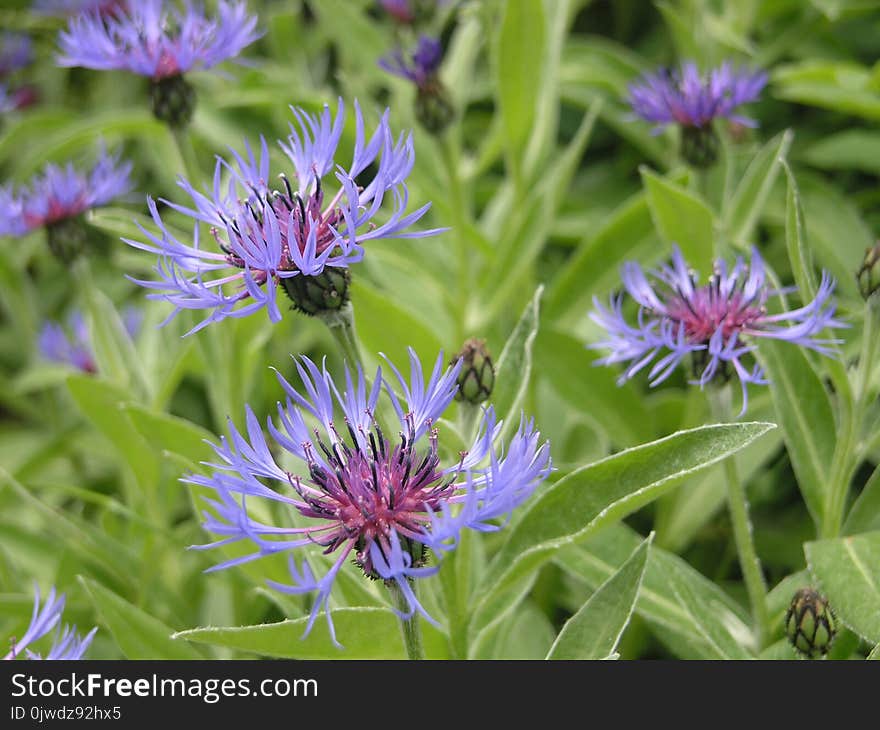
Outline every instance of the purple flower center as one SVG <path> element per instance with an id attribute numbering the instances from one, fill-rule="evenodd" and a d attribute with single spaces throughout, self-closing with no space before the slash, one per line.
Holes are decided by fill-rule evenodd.
<path id="1" fill-rule="evenodd" d="M 71 201 L 64 201 L 51 197 L 45 202 L 45 212 L 25 211 L 24 216 L 27 225 L 31 228 L 43 226 L 50 226 L 64 220 L 75 217 L 87 210 L 89 206 L 84 192 Z"/>
<path id="2" fill-rule="evenodd" d="M 342 212 L 337 205 L 344 192 L 343 187 L 325 209 L 324 196 L 320 181 L 316 175 L 315 190 L 305 198 L 298 192 L 292 189 L 286 176 L 281 175 L 285 185 L 285 192 L 273 191 L 263 196 L 254 192 L 260 202 L 259 210 L 249 201 L 244 204 L 241 214 L 227 224 L 228 235 L 236 237 L 236 242 L 244 246 L 247 240 L 258 240 L 262 237 L 265 224 L 264 215 L 274 213 L 281 243 L 281 254 L 275 271 L 294 271 L 299 269 L 291 252 L 294 245 L 298 254 L 303 255 L 312 237 L 315 243 L 315 254 L 319 255 L 338 245 L 337 226 L 344 221 Z M 220 247 L 227 253 L 227 261 L 233 266 L 244 269 L 245 261 L 233 252 L 219 237 L 219 230 L 215 227 L 212 234 Z M 264 282 L 274 271 L 261 271 L 251 269 L 256 281 Z"/>
<path id="3" fill-rule="evenodd" d="M 439 468 L 436 431 L 432 432 L 427 453 L 421 456 L 415 449 L 415 430 L 410 416 L 408 434 L 400 433 L 400 443 L 392 448 L 377 424 L 364 436 L 370 447 L 362 449 L 352 431 L 353 449 L 340 439 L 329 448 L 318 436 L 317 443 L 326 458 L 325 465 L 320 464 L 308 448 L 309 478 L 306 485 L 294 476 L 290 482 L 306 505 L 298 508 L 303 516 L 330 521 L 306 534 L 330 553 L 346 543 L 356 549 L 356 562 L 368 577 L 379 577 L 373 565 L 370 548 L 375 542 L 386 557 L 389 553 L 392 530 L 405 542 L 424 541 L 424 528 L 430 525 L 432 513 L 438 512 L 455 490 L 453 479 L 445 478 Z M 424 561 L 424 547 L 410 543 L 408 547 L 415 550 L 414 565 Z"/>
<path id="4" fill-rule="evenodd" d="M 684 327 L 686 338 L 692 343 L 708 343 L 712 336 L 720 329 L 725 341 L 757 324 L 767 312 L 757 295 L 747 298 L 741 289 L 736 290 L 726 296 L 721 290 L 721 279 L 713 275 L 708 284 L 696 289 L 688 296 L 679 290 L 666 302 L 665 307 L 667 316 Z"/>

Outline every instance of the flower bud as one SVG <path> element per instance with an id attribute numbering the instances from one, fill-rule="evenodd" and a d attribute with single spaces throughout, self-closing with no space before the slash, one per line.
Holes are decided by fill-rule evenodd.
<path id="1" fill-rule="evenodd" d="M 187 126 L 191 120 L 196 104 L 196 93 L 192 85 L 179 74 L 153 80 L 151 87 L 151 94 L 152 110 L 155 117 L 173 128 L 182 128 Z"/>
<path id="2" fill-rule="evenodd" d="M 485 340 L 481 340 L 472 338 L 466 341 L 462 349 L 452 361 L 464 360 L 457 381 L 459 388 L 455 399 L 473 404 L 479 404 L 489 398 L 492 392 L 495 380 L 495 370 L 490 354 L 485 344 Z"/>
<path id="3" fill-rule="evenodd" d="M 415 115 L 421 125 L 429 132 L 435 135 L 441 134 L 455 117 L 455 110 L 445 86 L 435 77 L 418 88 L 415 103 Z"/>
<path id="4" fill-rule="evenodd" d="M 711 123 L 703 126 L 681 126 L 680 153 L 682 158 L 695 168 L 704 169 L 712 166 L 717 160 L 719 148 L 719 138 Z"/>
<path id="5" fill-rule="evenodd" d="M 866 249 L 862 264 L 856 275 L 857 280 L 860 292 L 866 300 L 880 288 L 880 248 L 880 240 L 873 247 Z"/>
<path id="6" fill-rule="evenodd" d="M 82 215 L 72 217 L 62 218 L 57 221 L 46 224 L 46 229 L 48 246 L 53 255 L 61 262 L 69 262 L 77 258 L 83 251 L 91 233 Z"/>
<path id="7" fill-rule="evenodd" d="M 836 634 L 836 620 L 828 601 L 820 594 L 812 588 L 803 588 L 795 593 L 785 618 L 785 631 L 792 645 L 802 654 L 809 658 L 816 658 L 827 653 Z"/>
<path id="8" fill-rule="evenodd" d="M 303 275 L 281 279 L 282 287 L 294 304 L 294 308 L 308 315 L 313 316 L 335 312 L 343 308 L 349 302 L 349 292 L 351 281 L 351 274 L 347 268 L 333 267 L 328 266 L 319 274 L 315 276 Z"/>

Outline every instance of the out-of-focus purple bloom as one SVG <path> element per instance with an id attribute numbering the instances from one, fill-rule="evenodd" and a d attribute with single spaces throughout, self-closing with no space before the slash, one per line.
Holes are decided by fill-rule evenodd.
<path id="1" fill-rule="evenodd" d="M 60 628 L 60 622 L 66 598 L 63 594 L 57 595 L 54 586 L 50 591 L 45 603 L 41 609 L 39 588 L 35 586 L 35 598 L 31 621 L 22 638 L 13 641 L 12 649 L 5 655 L 4 660 L 17 659 L 24 651 L 29 659 L 66 660 L 80 660 L 90 644 L 97 629 L 93 628 L 85 637 L 77 635 L 75 626 Z M 45 657 L 30 651 L 27 647 L 57 627 L 56 637 L 49 651 Z"/>
<path id="2" fill-rule="evenodd" d="M 66 329 L 56 322 L 46 320 L 40 332 L 38 342 L 40 354 L 48 360 L 72 366 L 86 373 L 95 373 L 97 369 L 88 328 L 82 314 L 77 310 L 70 314 Z M 140 329 L 143 317 L 141 311 L 133 307 L 127 307 L 122 313 L 123 324 L 130 337 L 135 338 Z"/>
<path id="3" fill-rule="evenodd" d="M 283 190 L 270 190 L 269 150 L 263 137 L 258 158 L 246 142 L 246 158 L 231 149 L 232 163 L 218 156 L 212 191 L 198 192 L 190 181 L 181 178 L 178 184 L 192 199 L 192 208 L 165 201 L 171 207 L 196 220 L 192 244 L 179 241 L 162 221 L 154 201 L 149 199 L 149 209 L 160 233 L 155 235 L 140 227 L 148 243 L 125 239 L 128 244 L 160 256 L 157 268 L 160 281 L 133 281 L 156 292 L 147 296 L 168 301 L 176 307 L 168 319 L 183 309 L 205 309 L 211 312 L 192 332 L 227 317 L 243 317 L 265 306 L 273 323 L 282 318 L 276 300 L 276 288 L 292 277 L 320 275 L 326 267 L 346 268 L 364 258 L 363 244 L 379 238 L 422 238 L 440 230 L 408 231 L 431 208 L 429 203 L 407 215 L 408 193 L 405 181 L 415 162 L 412 134 L 391 135 L 387 109 L 371 137 L 366 138 L 361 110 L 355 101 L 356 132 L 353 158 L 347 169 L 334 160 L 344 126 L 343 103 L 340 99 L 335 121 L 326 105 L 318 117 L 292 107 L 299 128 L 292 126 L 289 138 L 279 144 L 295 168 L 292 182 L 282 174 Z M 204 250 L 199 243 L 199 222 L 207 223 L 219 251 Z M 322 179 L 332 171 L 340 187 L 327 203 Z M 375 221 L 387 197 L 394 203 L 386 222 Z M 223 184 L 223 172 L 229 172 L 228 184 Z"/>
<path id="4" fill-rule="evenodd" d="M 140 0 L 110 16 L 103 16 L 96 12 L 83 13 L 70 19 L 68 29 L 59 35 L 61 53 L 57 62 L 62 66 L 81 66 L 98 70 L 125 70 L 157 80 L 181 75 L 191 70 L 207 69 L 236 56 L 261 35 L 256 29 L 257 17 L 248 14 L 245 2 L 219 0 L 216 17 L 207 17 L 201 8 L 190 2 L 185 3 L 182 10 L 161 0 Z"/>
<path id="5" fill-rule="evenodd" d="M 265 556 L 319 545 L 325 554 L 339 553 L 324 576 L 316 576 L 307 560 L 290 556 L 291 585 L 269 582 L 272 587 L 291 594 L 317 592 L 306 633 L 310 631 L 319 612 L 325 610 L 331 634 L 335 638 L 328 602 L 336 574 L 351 556 L 367 577 L 397 582 L 408 601 L 407 619 L 417 611 L 429 618 L 411 590 L 409 580 L 435 573 L 439 567 L 427 565 L 427 547 L 440 555 L 454 548 L 463 528 L 492 532 L 501 528 L 497 521 L 526 500 L 551 471 L 549 448 L 531 422 L 523 421 L 505 449 L 499 442 L 501 428 L 491 408 L 485 411 L 480 431 L 471 448 L 445 467 L 441 462 L 437 422 L 455 395 L 460 362 L 444 371 L 442 353 L 426 383 L 418 356 L 411 350 L 409 380 L 390 364 L 394 382 L 385 381 L 379 368 L 369 387 L 360 367 L 354 378 L 346 369 L 344 388 L 336 386 L 327 371 L 303 356 L 297 364 L 305 396 L 279 374 L 279 380 L 287 395 L 286 404 L 278 403 L 278 425 L 269 419 L 267 425 L 272 442 L 299 460 L 301 475 L 280 467 L 257 418 L 248 406 L 246 436 L 229 423 L 229 436 L 213 447 L 218 457 L 212 476 L 191 475 L 184 481 L 212 489 L 217 494 L 205 516 L 204 528 L 218 536 L 218 541 L 196 547 L 212 548 L 244 540 L 254 544 L 256 551 L 221 563 L 210 570 L 230 567 Z M 302 527 L 270 525 L 255 520 L 248 508 L 256 500 L 267 500 L 295 510 L 310 523 Z M 399 441 L 388 439 L 376 418 L 378 401 L 384 394 L 398 416 Z M 338 407 L 343 418 L 333 418 Z"/>
<path id="6" fill-rule="evenodd" d="M 599 360 L 597 364 L 627 364 L 618 381 L 622 383 L 647 366 L 652 365 L 649 375 L 652 387 L 663 382 L 687 356 L 693 357 L 695 384 L 704 385 L 717 377 L 728 378 L 734 374 L 740 379 L 743 395 L 743 413 L 747 406 L 747 384 L 767 384 L 759 365 L 749 369 L 742 361 L 755 350 L 754 338 L 775 338 L 826 354 L 831 354 L 830 346 L 841 341 L 817 337 L 824 329 L 848 326 L 835 318 L 834 281 L 824 272 L 815 299 L 802 307 L 777 314 L 767 314 L 767 299 L 780 293 L 768 287 L 763 260 L 755 248 L 748 266 L 740 256 L 731 270 L 723 260 L 716 261 L 713 274 L 705 285 L 698 285 L 696 276 L 687 266 L 678 248 L 674 246 L 671 265 L 664 265 L 654 272 L 651 282 L 637 262 L 623 264 L 621 279 L 626 290 L 639 306 L 636 322 L 631 324 L 623 315 L 624 294 L 612 296 L 609 307 L 604 307 L 595 299 L 591 318 L 607 332 L 609 338 L 590 347 L 611 349 L 611 354 Z"/>
<path id="7" fill-rule="evenodd" d="M 30 64 L 33 60 L 33 52 L 31 40 L 27 35 L 9 32 L 4 32 L 0 39 L 0 79 Z"/>
<path id="8" fill-rule="evenodd" d="M 663 68 L 656 72 L 646 74 L 637 82 L 629 85 L 629 102 L 635 115 L 657 125 L 654 132 L 659 132 L 666 124 L 676 124 L 686 127 L 704 128 L 716 118 L 727 118 L 742 125 L 756 127 L 756 121 L 735 113 L 737 108 L 758 98 L 768 78 L 764 71 L 735 69 L 729 61 L 703 76 L 693 62 L 684 62 L 679 71 Z"/>
<path id="9" fill-rule="evenodd" d="M 101 206 L 128 192 L 131 186 L 129 178 L 132 166 L 129 162 L 121 162 L 119 155 L 110 155 L 102 148 L 97 162 L 88 173 L 79 172 L 70 162 L 63 166 L 48 164 L 41 175 L 36 176 L 31 183 L 16 190 L 11 186 L 0 187 L 0 235 L 21 236 L 40 227 L 49 227 L 64 220 L 76 217 L 90 209 Z"/>
<path id="10" fill-rule="evenodd" d="M 439 40 L 425 35 L 421 35 L 416 49 L 409 58 L 405 58 L 403 52 L 399 49 L 379 60 L 379 66 L 390 73 L 412 81 L 419 89 L 423 89 L 435 80 L 442 58 L 442 47 Z"/>
<path id="11" fill-rule="evenodd" d="M 384 11 L 385 11 L 398 22 L 405 25 L 413 25 L 431 15 L 436 10 L 439 5 L 443 5 L 448 0 L 378 0 Z"/>
<path id="12" fill-rule="evenodd" d="M 127 7 L 127 0 L 36 0 L 33 4 L 33 10 L 44 15 L 71 16 L 89 12 L 99 14 L 103 16 L 116 16 Z"/>

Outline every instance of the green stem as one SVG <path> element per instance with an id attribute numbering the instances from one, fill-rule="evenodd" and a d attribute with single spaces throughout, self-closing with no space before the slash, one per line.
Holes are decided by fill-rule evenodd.
<path id="1" fill-rule="evenodd" d="M 468 295 L 471 290 L 471 280 L 472 268 L 465 234 L 468 224 L 468 205 L 460 179 L 458 153 L 449 135 L 444 135 L 437 141 L 445 168 L 448 186 L 448 196 L 452 226 L 452 233 L 456 247 L 457 266 L 456 273 L 461 326 L 464 326 L 468 303 Z M 463 339 L 463 334 L 459 333 L 458 339 Z"/>
<path id="2" fill-rule="evenodd" d="M 770 635 L 770 618 L 767 603 L 767 588 L 758 556 L 754 544 L 752 527 L 749 516 L 747 495 L 739 476 L 735 458 L 731 456 L 724 460 L 723 465 L 726 482 L 728 506 L 741 570 L 751 605 L 753 619 L 757 626 L 759 646 L 763 647 Z M 731 422 L 731 393 L 729 385 L 714 390 L 709 396 L 714 418 L 721 422 Z"/>
<path id="3" fill-rule="evenodd" d="M 878 354 L 878 347 L 880 343 L 876 319 L 880 314 L 875 310 L 878 306 L 874 296 L 866 302 L 861 346 L 855 381 L 855 400 L 850 416 L 842 423 L 829 478 L 830 484 L 827 504 L 821 532 L 822 538 L 833 538 L 838 536 L 842 527 L 845 507 L 852 473 L 856 465 L 855 460 L 856 443 L 870 400 L 871 373 Z"/>
<path id="4" fill-rule="evenodd" d="M 407 656 L 411 660 L 421 660 L 425 658 L 420 627 L 417 614 L 413 614 L 410 619 L 400 618 L 400 622 Z M 396 581 L 387 581 L 386 585 L 389 590 L 394 608 L 399 611 L 406 613 L 411 611 L 409 604 L 402 590 Z M 414 593 L 417 589 L 416 584 L 410 580 L 410 586 Z"/>
<path id="5" fill-rule="evenodd" d="M 355 329 L 353 308 L 350 301 L 338 310 L 324 314 L 318 316 L 327 326 L 338 345 L 345 361 L 352 366 L 363 365 Z"/>
<path id="6" fill-rule="evenodd" d="M 193 145 L 192 140 L 187 128 L 169 127 L 182 162 L 184 166 L 184 170 L 189 181 L 194 185 L 199 178 L 200 169 Z"/>

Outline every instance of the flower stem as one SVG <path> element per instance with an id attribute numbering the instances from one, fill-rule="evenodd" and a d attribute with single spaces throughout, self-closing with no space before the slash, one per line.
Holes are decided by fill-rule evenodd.
<path id="1" fill-rule="evenodd" d="M 880 343 L 877 318 L 880 316 L 878 298 L 872 297 L 866 301 L 861 347 L 855 378 L 855 401 L 849 418 L 845 420 L 841 427 L 830 474 L 830 487 L 821 532 L 822 538 L 833 538 L 839 535 L 843 521 L 846 499 L 854 469 L 857 465 L 856 446 L 869 401 L 872 369 L 877 360 Z"/>
<path id="2" fill-rule="evenodd" d="M 409 619 L 399 617 L 407 656 L 410 660 L 421 660 L 425 658 L 420 627 L 417 614 L 413 614 Z M 397 582 L 392 580 L 386 582 L 392 600 L 392 604 L 396 610 L 407 613 L 411 610 L 405 595 Z M 410 581 L 411 589 L 415 592 L 417 588 L 416 584 Z"/>
<path id="3" fill-rule="evenodd" d="M 450 209 L 452 220 L 452 234 L 456 247 L 457 266 L 456 271 L 458 298 L 460 305 L 460 320 L 463 327 L 468 304 L 468 295 L 471 289 L 471 262 L 467 244 L 466 231 L 468 224 L 468 205 L 460 177 L 459 153 L 450 135 L 444 135 L 437 142 L 445 168 L 448 185 Z"/>
<path id="4" fill-rule="evenodd" d="M 741 570 L 751 605 L 753 619 L 757 626 L 759 646 L 763 647 L 770 634 L 770 619 L 766 595 L 767 589 L 759 558 L 754 545 L 752 526 L 749 518 L 747 497 L 744 486 L 740 480 L 735 459 L 731 456 L 724 460 L 723 465 L 727 489 L 727 501 Z M 729 386 L 713 389 L 710 395 L 710 402 L 714 418 L 720 422 L 731 422 L 731 391 Z"/>
<path id="5" fill-rule="evenodd" d="M 345 361 L 351 366 L 362 365 L 362 361 L 355 329 L 353 308 L 350 302 L 339 309 L 332 312 L 317 315 L 327 326 L 338 345 Z"/>
<path id="6" fill-rule="evenodd" d="M 169 127 L 179 154 L 183 163 L 187 179 L 192 183 L 195 184 L 199 177 L 199 167 L 190 135 L 187 128 L 173 127 Z"/>

